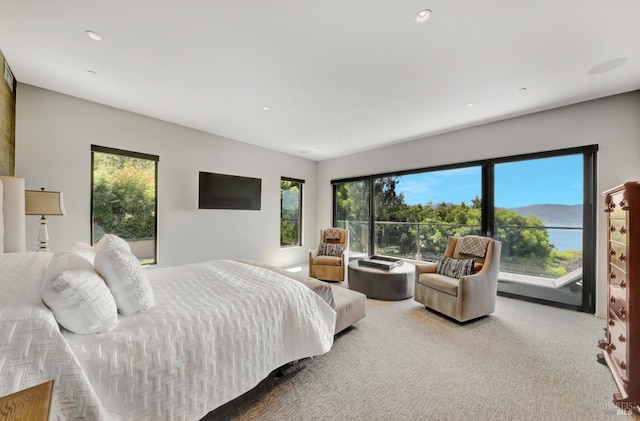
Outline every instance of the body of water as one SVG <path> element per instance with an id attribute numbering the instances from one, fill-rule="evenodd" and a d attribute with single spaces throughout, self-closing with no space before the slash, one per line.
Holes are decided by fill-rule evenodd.
<path id="1" fill-rule="evenodd" d="M 558 251 L 575 250 L 582 250 L 583 231 L 580 229 L 548 229 L 550 241 Z"/>

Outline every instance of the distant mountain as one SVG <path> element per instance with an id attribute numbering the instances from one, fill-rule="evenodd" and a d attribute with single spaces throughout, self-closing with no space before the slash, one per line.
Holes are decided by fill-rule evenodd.
<path id="1" fill-rule="evenodd" d="M 531 205 L 523 207 L 509 208 L 511 210 L 519 214 L 527 217 L 534 216 L 540 219 L 547 226 L 572 227 L 578 227 L 582 226 L 582 205 L 569 205 L 547 204 L 542 204 L 538 205 Z"/>

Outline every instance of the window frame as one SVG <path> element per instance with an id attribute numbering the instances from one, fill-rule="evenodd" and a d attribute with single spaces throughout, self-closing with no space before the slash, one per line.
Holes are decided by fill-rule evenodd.
<path id="1" fill-rule="evenodd" d="M 281 216 L 280 221 L 280 248 L 302 247 L 303 243 L 303 202 L 304 192 L 303 194 L 305 180 L 289 177 L 284 177 L 284 176 L 280 178 L 280 192 L 281 196 L 280 205 Z M 282 217 L 283 207 L 282 196 L 283 192 L 282 187 L 282 181 L 287 181 L 299 184 L 299 202 L 298 217 L 299 221 L 298 228 L 298 244 L 290 244 L 282 245 Z"/>
<path id="2" fill-rule="evenodd" d="M 535 302 L 539 302 L 553 306 L 591 313 L 595 313 L 596 269 L 596 246 L 597 178 L 597 152 L 599 148 L 597 144 L 508 156 L 429 167 L 420 168 L 341 179 L 330 180 L 332 187 L 332 222 L 335 227 L 337 223 L 337 204 L 336 197 L 338 185 L 343 183 L 361 181 L 368 181 L 372 190 L 374 179 L 379 178 L 480 166 L 481 170 L 482 215 L 481 224 L 481 230 L 486 236 L 493 237 L 495 232 L 494 203 L 494 168 L 495 164 L 579 154 L 583 155 L 583 284 L 584 290 L 582 304 L 577 306 L 563 304 L 550 301 L 503 293 L 498 294 Z M 374 250 L 374 228 L 375 211 L 373 207 L 374 198 L 372 194 L 370 199 L 369 244 L 369 251 Z"/>
<path id="3" fill-rule="evenodd" d="M 89 244 L 94 245 L 93 241 L 94 235 L 94 152 L 124 156 L 131 158 L 153 161 L 155 166 L 154 183 L 155 206 L 154 207 L 155 220 L 154 227 L 154 257 L 152 262 L 145 263 L 145 265 L 153 265 L 158 264 L 158 219 L 159 221 L 158 207 L 159 199 L 158 194 L 159 156 L 150 154 L 90 144 L 91 158 L 91 163 L 90 202 L 90 240 Z"/>

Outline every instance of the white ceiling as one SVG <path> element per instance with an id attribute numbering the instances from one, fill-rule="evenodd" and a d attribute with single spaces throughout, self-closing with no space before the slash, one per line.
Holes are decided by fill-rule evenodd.
<path id="1" fill-rule="evenodd" d="M 0 46 L 18 81 L 302 157 L 320 160 L 600 97 L 640 89 L 640 0 L 320 0 L 0 0 Z M 629 60 L 622 66 L 604 73 L 589 74 L 593 67 L 622 56 Z M 414 17 L 423 8 L 432 9 L 432 18 L 418 25 Z M 103 41 L 93 41 L 84 32 L 91 29 L 102 35 Z"/>

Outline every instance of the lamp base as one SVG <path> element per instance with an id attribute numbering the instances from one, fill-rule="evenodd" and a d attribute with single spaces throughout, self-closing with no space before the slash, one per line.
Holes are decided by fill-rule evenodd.
<path id="1" fill-rule="evenodd" d="M 47 245 L 49 239 L 47 227 L 47 221 L 46 217 L 42 214 L 40 221 L 40 225 L 38 237 L 38 247 L 37 252 L 49 252 L 48 243 Z"/>

